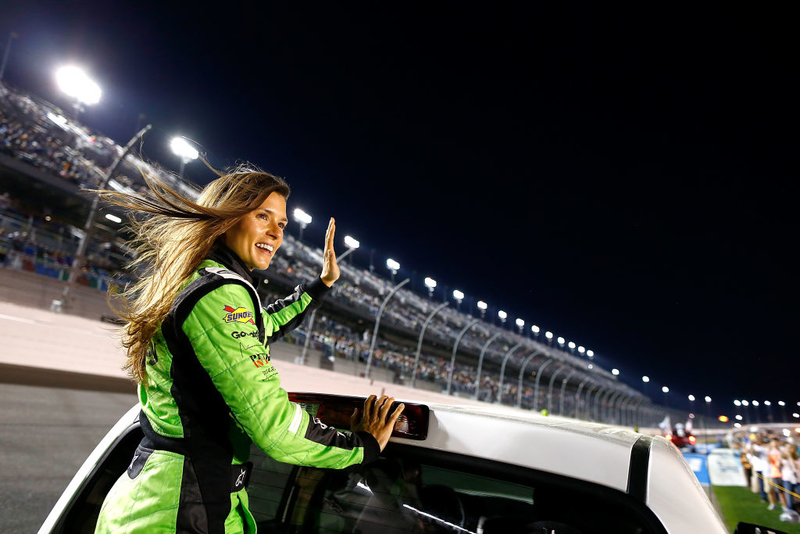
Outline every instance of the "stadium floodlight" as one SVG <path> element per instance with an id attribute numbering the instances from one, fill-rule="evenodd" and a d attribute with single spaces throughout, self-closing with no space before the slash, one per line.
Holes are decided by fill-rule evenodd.
<path id="1" fill-rule="evenodd" d="M 738 413 L 735 417 L 735 419 L 736 419 L 740 421 L 744 418 L 740 415 Z"/>
<path id="2" fill-rule="evenodd" d="M 98 84 L 89 78 L 84 70 L 75 66 L 66 66 L 58 69 L 55 75 L 57 83 L 61 91 L 72 98 L 77 102 L 76 111 L 81 112 L 81 104 L 91 105 L 96 104 L 100 101 L 102 92 Z"/>
<path id="3" fill-rule="evenodd" d="M 593 364 L 589 363 L 591 364 L 588 364 L 587 368 L 591 370 L 592 368 L 593 370 Z"/>
<path id="4" fill-rule="evenodd" d="M 742 406 L 747 407 L 748 407 L 750 403 L 746 400 L 742 400 L 741 402 Z"/>
<path id="5" fill-rule="evenodd" d="M 568 344 L 568 347 L 572 350 L 574 350 L 576 348 L 576 344 L 574 342 L 570 341 Z"/>
<path id="6" fill-rule="evenodd" d="M 487 303 L 486 303 L 483 301 L 478 301 L 477 303 L 477 307 L 482 310 L 486 310 L 488 307 Z"/>
<path id="7" fill-rule="evenodd" d="M 650 378 L 646 375 L 642 377 L 642 381 L 645 383 L 648 383 L 650 380 Z"/>
<path id="8" fill-rule="evenodd" d="M 578 346 L 578 348 L 577 349 L 580 354 L 584 354 L 586 351 L 586 349 L 582 346 Z"/>
<path id="9" fill-rule="evenodd" d="M 592 358 L 594 356 L 594 352 L 591 350 L 587 350 L 587 352 L 586 353 L 589 358 Z"/>
<path id="10" fill-rule="evenodd" d="M 564 337 L 559 336 L 557 339 L 558 344 L 563 346 L 564 345 L 566 341 Z"/>
<path id="11" fill-rule="evenodd" d="M 523 319 L 519 318 L 517 318 L 515 322 L 516 325 L 521 328 L 524 327 L 525 322 L 524 321 Z"/>
<path id="12" fill-rule="evenodd" d="M 690 394 L 689 396 L 688 394 L 688 399 L 690 402 L 694 402 L 696 400 L 695 396 Z"/>
<path id="13" fill-rule="evenodd" d="M 614 368 L 611 371 L 612 375 L 617 376 L 621 373 L 620 372 L 618 369 Z"/>
<path id="14" fill-rule="evenodd" d="M 356 249 L 360 247 L 360 242 L 352 237 L 348 235 L 346 235 L 344 239 L 345 246 L 349 248 L 350 249 Z"/>
<path id="15" fill-rule="evenodd" d="M 742 405 L 741 401 L 739 400 L 734 400 L 734 405 L 738 407 Z"/>
<path id="16" fill-rule="evenodd" d="M 800 418 L 800 414 L 799 414 L 795 412 L 791 415 L 795 418 Z"/>
<path id="17" fill-rule="evenodd" d="M 199 157 L 199 153 L 184 137 L 173 137 L 170 143 L 170 147 L 173 153 L 180 158 L 181 165 L 180 166 L 179 176 L 183 177 L 184 170 L 186 164 L 197 159 Z"/>
<path id="18" fill-rule="evenodd" d="M 429 277 L 425 277 L 424 282 L 425 286 L 428 288 L 429 294 L 429 298 L 432 298 L 433 292 L 436 286 L 437 286 L 437 282 L 433 279 Z"/>
<path id="19" fill-rule="evenodd" d="M 779 406 L 783 407 L 787 404 L 783 401 L 779 401 L 778 404 Z"/>
<path id="20" fill-rule="evenodd" d="M 771 402 L 767 400 L 768 401 L 764 401 L 764 405 L 767 406 L 771 406 Z"/>
<path id="21" fill-rule="evenodd" d="M 734 427 L 737 428 L 741 428 L 742 425 L 740 423 L 736 422 L 735 424 L 734 422 Z"/>
<path id="22" fill-rule="evenodd" d="M 759 405 L 758 401 L 755 400 L 751 402 L 752 405 L 756 407 L 760 406 Z"/>
<path id="23" fill-rule="evenodd" d="M 386 267 L 390 270 L 391 274 L 391 280 L 394 285 L 394 278 L 397 272 L 400 268 L 400 264 L 396 261 L 390 258 L 386 259 Z"/>
<path id="24" fill-rule="evenodd" d="M 121 223 L 123 220 L 119 217 L 115 215 L 108 213 L 106 215 L 105 213 L 105 218 L 113 222 L 117 223 Z"/>
<path id="25" fill-rule="evenodd" d="M 662 388 L 662 392 L 664 393 L 668 393 L 669 392 L 669 388 L 667 386 L 663 386 Z"/>
<path id="26" fill-rule="evenodd" d="M 548 331 L 545 332 L 545 336 L 548 340 L 552 340 L 554 336 L 554 335 L 552 332 Z"/>
<path id="27" fill-rule="evenodd" d="M 498 312 L 497 314 L 503 324 L 506 322 L 507 316 L 508 316 L 506 312 L 502 310 L 498 310 Z"/>
<path id="28" fill-rule="evenodd" d="M 532 333 L 533 332 L 537 338 L 540 332 L 540 327 L 539 327 L 535 324 L 531 326 Z"/>
<path id="29" fill-rule="evenodd" d="M 461 301 L 464 299 L 465 295 L 464 293 L 456 289 L 457 290 L 453 290 L 452 294 L 453 298 L 457 300 L 457 301 Z"/>
<path id="30" fill-rule="evenodd" d="M 296 208 L 293 212 L 294 217 L 300 226 L 299 240 L 302 241 L 303 230 L 311 223 L 313 219 L 310 215 L 300 208 Z"/>
<path id="31" fill-rule="evenodd" d="M 347 234 L 344 238 L 344 242 L 347 249 L 342 255 L 337 258 L 337 261 L 343 261 L 347 256 L 360 247 L 360 242 Z"/>

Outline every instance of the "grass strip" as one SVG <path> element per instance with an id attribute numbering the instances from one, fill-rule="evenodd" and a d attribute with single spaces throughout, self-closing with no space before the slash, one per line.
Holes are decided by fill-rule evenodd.
<path id="1" fill-rule="evenodd" d="M 768 504 L 762 502 L 759 495 L 752 492 L 749 488 L 730 486 L 713 486 L 713 491 L 719 503 L 726 525 L 731 533 L 735 532 L 736 525 L 741 521 L 772 528 L 792 534 L 800 534 L 800 524 L 780 521 L 779 517 L 782 511 L 779 504 L 775 510 L 767 510 Z"/>

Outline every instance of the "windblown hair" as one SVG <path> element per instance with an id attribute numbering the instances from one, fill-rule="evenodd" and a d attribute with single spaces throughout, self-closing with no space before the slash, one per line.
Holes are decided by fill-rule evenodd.
<path id="1" fill-rule="evenodd" d="M 98 191 L 102 198 L 111 203 L 132 211 L 130 218 L 130 226 L 136 236 L 130 244 L 138 254 L 131 268 L 143 268 L 144 274 L 136 283 L 126 288 L 112 303 L 115 312 L 126 321 L 122 343 L 127 352 L 126 369 L 134 380 L 146 384 L 146 361 L 152 338 L 169 312 L 176 297 L 186 280 L 214 247 L 216 240 L 237 223 L 247 214 L 261 205 L 271 193 L 275 192 L 288 199 L 291 190 L 283 179 L 257 169 L 241 165 L 230 172 L 223 174 L 213 169 L 220 177 L 207 185 L 195 201 L 165 183 L 162 178 L 149 173 L 143 173 L 150 192 L 145 196 L 107 190 Z"/>

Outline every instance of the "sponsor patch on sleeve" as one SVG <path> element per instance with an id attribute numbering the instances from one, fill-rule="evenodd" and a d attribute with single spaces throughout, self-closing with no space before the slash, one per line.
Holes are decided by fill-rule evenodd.
<path id="1" fill-rule="evenodd" d="M 225 312 L 224 321 L 227 323 L 235 322 L 242 323 L 248 323 L 255 324 L 253 313 L 242 307 L 237 307 L 235 308 L 227 305 L 223 307 Z"/>

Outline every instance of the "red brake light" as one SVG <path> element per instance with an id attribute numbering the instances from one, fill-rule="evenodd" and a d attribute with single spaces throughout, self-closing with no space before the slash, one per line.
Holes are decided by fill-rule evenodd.
<path id="1" fill-rule="evenodd" d="M 673 436 L 670 434 L 669 434 L 664 437 L 670 441 L 674 440 L 673 439 Z"/>
<path id="2" fill-rule="evenodd" d="M 696 437 L 694 436 L 689 436 L 689 442 L 694 445 L 696 442 Z"/>
<path id="3" fill-rule="evenodd" d="M 289 400 L 298 404 L 312 415 L 327 425 L 342 429 L 349 429 L 351 417 L 356 408 L 362 409 L 366 398 L 324 394 L 289 393 Z M 426 440 L 429 422 L 429 408 L 425 405 L 404 402 L 405 407 L 392 432 L 392 436 L 415 440 Z M 399 404 L 396 400 L 393 406 Z"/>

